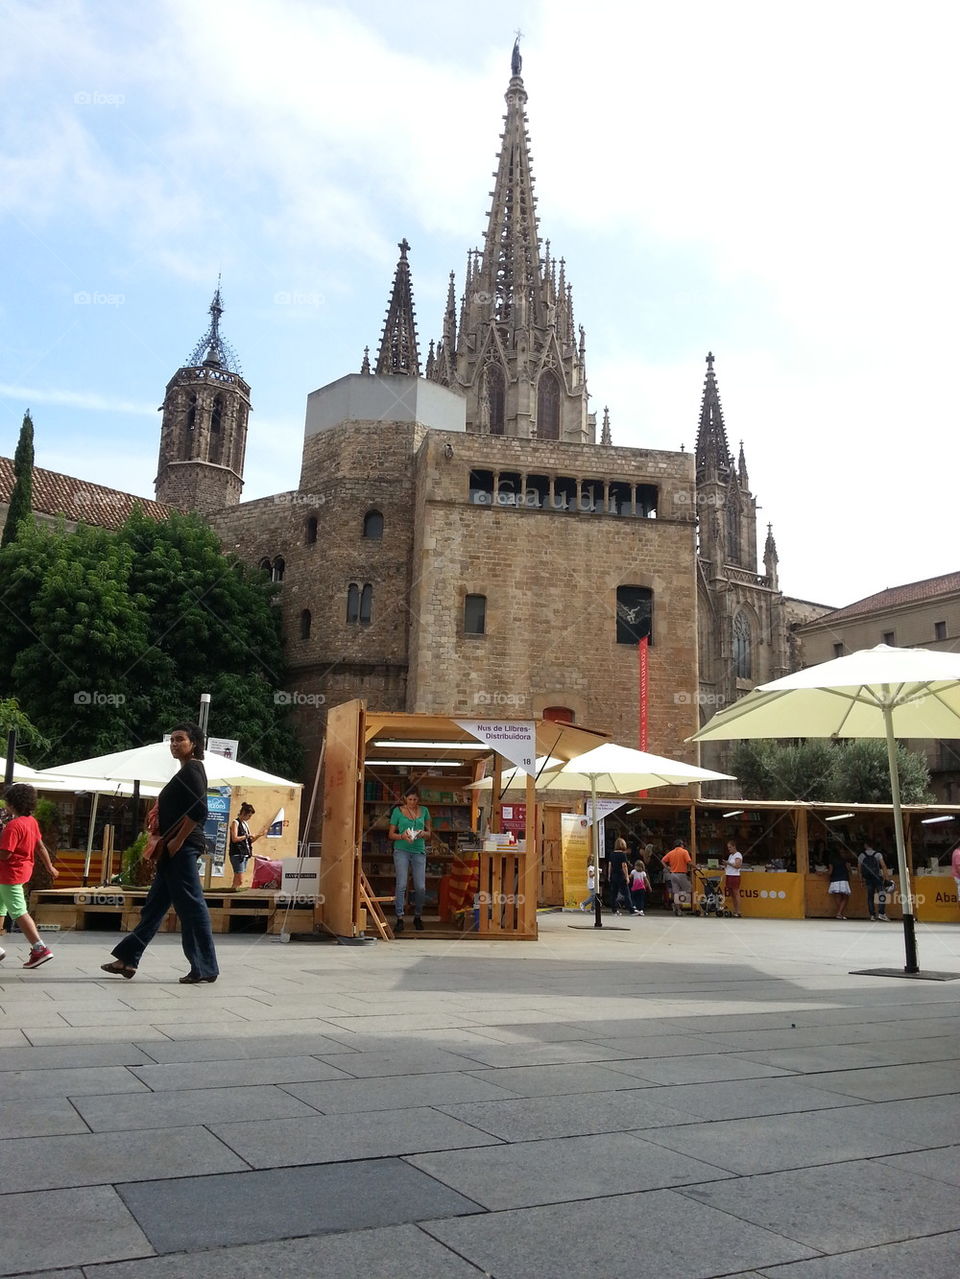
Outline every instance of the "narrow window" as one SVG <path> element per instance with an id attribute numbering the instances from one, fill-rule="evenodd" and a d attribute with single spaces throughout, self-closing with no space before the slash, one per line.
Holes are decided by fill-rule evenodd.
<path id="1" fill-rule="evenodd" d="M 362 537 L 373 540 L 379 540 L 383 538 L 384 519 L 382 513 L 377 510 L 371 510 L 364 515 Z"/>
<path id="2" fill-rule="evenodd" d="M 946 640 L 947 636 L 946 621 L 939 621 L 934 624 L 935 634 L 935 640 Z"/>
<path id="3" fill-rule="evenodd" d="M 559 380 L 552 371 L 548 370 L 540 376 L 537 394 L 537 412 L 536 435 L 539 440 L 560 440 L 560 418 L 561 394 Z"/>
<path id="4" fill-rule="evenodd" d="M 844 656 L 844 646 L 843 642 L 839 642 L 833 644 L 833 654 L 834 658 L 838 658 Z"/>
<path id="5" fill-rule="evenodd" d="M 360 623 L 366 625 L 370 624 L 372 620 L 372 584 L 365 584 L 362 589 L 360 596 L 359 617 Z"/>
<path id="6" fill-rule="evenodd" d="M 347 610 L 346 623 L 357 623 L 359 620 L 360 598 L 360 592 L 359 587 L 356 583 L 351 583 L 348 588 Z"/>
<path id="7" fill-rule="evenodd" d="M 222 430 L 224 401 L 222 395 L 218 394 L 214 399 L 211 420 L 211 431 L 209 451 L 209 458 L 212 464 L 220 464 L 222 460 L 223 442 L 223 434 Z"/>
<path id="8" fill-rule="evenodd" d="M 305 529 L 305 543 L 311 545 L 317 543 L 318 529 L 318 522 L 316 516 L 312 516 L 307 519 Z"/>
<path id="9" fill-rule="evenodd" d="M 490 434 L 503 435 L 505 430 L 505 380 L 503 371 L 498 364 L 490 363 L 484 371 L 480 399 L 480 420 L 481 430 L 485 427 Z"/>
<path id="10" fill-rule="evenodd" d="M 187 460 L 193 457 L 193 453 L 196 427 L 197 405 L 197 397 L 194 392 L 189 398 L 183 443 L 183 458 Z"/>
<path id="11" fill-rule="evenodd" d="M 263 558 L 259 563 L 259 568 L 272 579 L 272 566 L 271 561 L 267 558 Z"/>
<path id="12" fill-rule="evenodd" d="M 300 615 L 300 639 L 306 640 L 310 638 L 312 622 L 311 612 L 308 610 L 303 610 Z"/>
<path id="13" fill-rule="evenodd" d="M 486 596 L 467 594 L 464 601 L 464 630 L 465 634 L 480 635 L 485 634 Z"/>
<path id="14" fill-rule="evenodd" d="M 895 631 L 888 631 L 883 633 L 882 641 L 884 645 L 895 646 Z"/>
<path id="15" fill-rule="evenodd" d="M 482 470 L 471 470 L 469 476 L 469 499 L 472 504 L 489 506 L 493 504 L 493 493 L 494 477 L 492 471 Z"/>
<path id="16" fill-rule="evenodd" d="M 646 637 L 651 645 L 653 644 L 652 616 L 653 612 L 653 591 L 645 587 L 625 585 L 617 588 L 617 612 L 616 633 L 617 643 L 636 645 L 640 639 Z"/>
<path id="17" fill-rule="evenodd" d="M 272 571 L 272 581 L 279 583 L 283 581 L 285 570 L 285 562 L 283 557 L 278 556 L 273 560 Z"/>
<path id="18" fill-rule="evenodd" d="M 752 635 L 749 621 L 743 612 L 738 612 L 734 620 L 733 627 L 733 658 L 735 674 L 738 679 L 748 680 L 752 678 Z"/>

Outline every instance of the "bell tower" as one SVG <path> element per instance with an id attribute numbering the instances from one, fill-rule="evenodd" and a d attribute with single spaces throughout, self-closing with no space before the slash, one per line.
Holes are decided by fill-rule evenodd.
<path id="1" fill-rule="evenodd" d="M 236 354 L 220 335 L 219 324 L 223 310 L 219 282 L 210 307 L 211 324 L 184 364 L 168 383 L 163 404 L 158 470 L 155 486 L 157 500 L 185 511 L 195 511 L 203 514 L 239 503 L 243 482 L 243 470 L 250 404 L 250 388 L 241 375 Z"/>

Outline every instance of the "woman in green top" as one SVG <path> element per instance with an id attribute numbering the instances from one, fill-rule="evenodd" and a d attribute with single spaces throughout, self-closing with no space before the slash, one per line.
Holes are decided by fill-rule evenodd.
<path id="1" fill-rule="evenodd" d="M 408 876 L 412 870 L 414 891 L 414 925 L 417 930 L 423 930 L 422 912 L 425 900 L 425 880 L 426 844 L 432 837 L 431 819 L 428 810 L 421 806 L 416 788 L 411 788 L 404 792 L 401 804 L 393 809 L 390 820 L 389 837 L 394 844 L 394 861 L 396 876 L 395 902 L 396 910 L 395 933 L 400 934 L 404 928 L 405 901 Z"/>

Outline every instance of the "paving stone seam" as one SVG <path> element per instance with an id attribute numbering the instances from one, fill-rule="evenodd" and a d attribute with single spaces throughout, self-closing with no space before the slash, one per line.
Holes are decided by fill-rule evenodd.
<path id="1" fill-rule="evenodd" d="M 828 1258 L 847 1256 L 856 1256 L 873 1252 L 879 1253 L 901 1245 L 928 1239 L 934 1239 L 960 1233 L 955 1229 L 948 1228 L 942 1231 L 938 1230 L 925 1235 L 913 1236 L 898 1240 L 876 1244 L 872 1244 L 857 1248 L 842 1248 L 830 1253 L 821 1255 Z M 768 1279 L 781 1279 L 789 1266 L 798 1264 L 791 1262 L 765 1269 L 760 1268 L 757 1273 Z M 730 1272 L 735 1275 L 739 1272 Z M 718 1276 L 713 1279 L 722 1279 Z"/>

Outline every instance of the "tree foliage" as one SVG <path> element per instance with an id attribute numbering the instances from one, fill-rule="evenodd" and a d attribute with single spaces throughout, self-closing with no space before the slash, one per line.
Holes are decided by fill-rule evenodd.
<path id="1" fill-rule="evenodd" d="M 810 739 L 796 743 L 756 740 L 744 741 L 739 744 L 733 758 L 732 771 L 739 781 L 743 797 L 750 799 L 772 799 L 846 803 L 891 803 L 892 797 L 885 741 L 878 739 L 853 739 L 834 742 L 824 739 Z M 902 801 L 907 804 L 932 802 L 929 772 L 923 757 L 898 743 L 897 756 Z"/>
<path id="2" fill-rule="evenodd" d="M 14 482 L 3 532 L 0 538 L 0 547 L 6 546 L 16 538 L 22 525 L 26 522 L 32 523 L 32 488 L 34 457 L 34 429 L 29 409 L 24 415 L 14 459 Z"/>
<path id="3" fill-rule="evenodd" d="M 297 776 L 302 762 L 300 748 L 273 696 L 286 677 L 277 609 L 272 605 L 273 589 L 260 574 L 223 555 L 214 533 L 196 516 L 173 515 L 160 524 L 136 510 L 118 533 L 82 525 L 72 534 L 26 524 L 17 539 L 0 551 L 0 597 L 5 615 L 0 630 L 0 687 L 14 690 L 34 722 L 51 740 L 49 765 L 156 741 L 177 720 L 196 718 L 200 692 L 212 693 L 210 733 L 240 740 L 243 760 L 286 776 Z"/>

